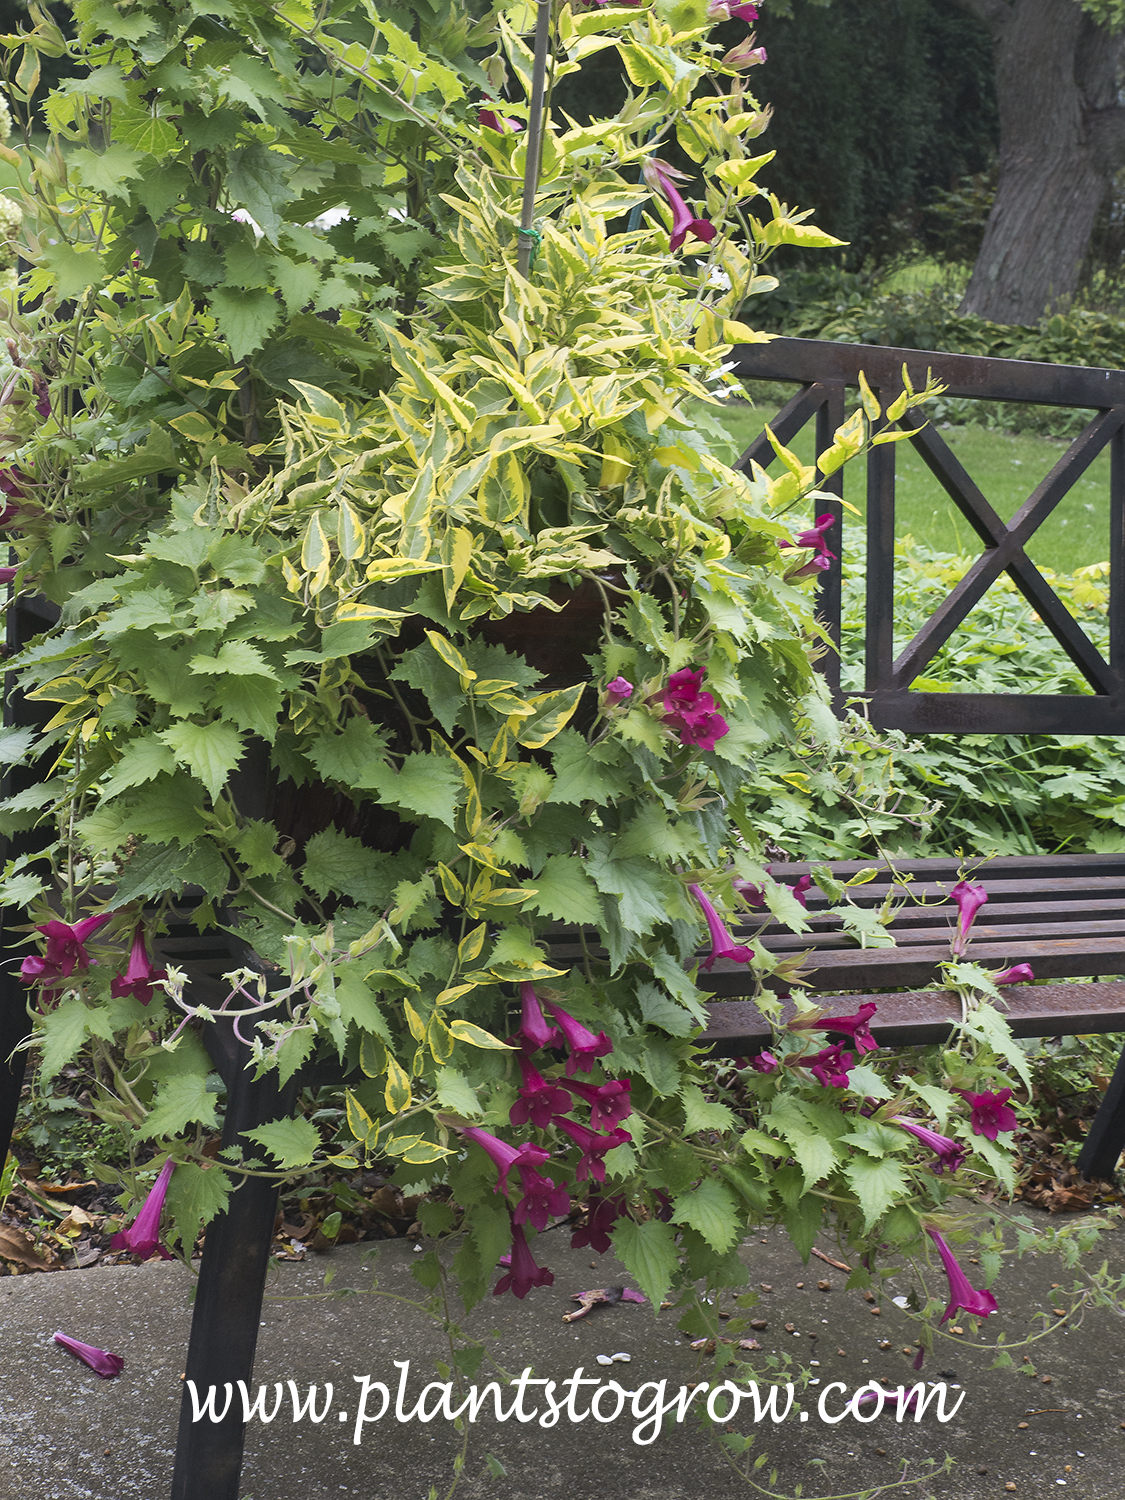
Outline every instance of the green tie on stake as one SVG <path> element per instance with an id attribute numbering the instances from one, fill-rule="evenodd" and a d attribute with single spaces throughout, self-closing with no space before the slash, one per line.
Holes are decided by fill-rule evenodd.
<path id="1" fill-rule="evenodd" d="M 542 236 L 533 227 L 536 195 L 540 167 L 547 58 L 552 10 L 552 0 L 539 0 L 536 21 L 532 82 L 520 228 L 518 235 L 517 269 L 522 277 L 527 278 Z"/>

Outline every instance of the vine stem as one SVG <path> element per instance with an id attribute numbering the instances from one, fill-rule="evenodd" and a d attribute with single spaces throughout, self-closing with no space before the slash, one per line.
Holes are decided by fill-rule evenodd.
<path id="1" fill-rule="evenodd" d="M 518 272 L 525 280 L 529 275 L 532 251 L 535 241 L 533 226 L 542 142 L 546 71 L 552 13 L 552 0 L 539 0 L 537 11 L 529 119 L 517 261 Z"/>

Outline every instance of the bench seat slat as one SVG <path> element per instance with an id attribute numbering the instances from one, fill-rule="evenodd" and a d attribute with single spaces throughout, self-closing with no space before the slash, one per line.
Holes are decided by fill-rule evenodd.
<path id="1" fill-rule="evenodd" d="M 1117 1031 L 1125 1028 L 1125 980 L 1079 984 L 1010 986 L 1001 990 L 1007 1004 L 1006 1017 L 1016 1037 L 1053 1036 Z M 880 1045 L 890 1047 L 946 1041 L 961 1013 L 956 996 L 948 990 L 818 997 L 818 1006 L 828 1014 L 854 1013 L 866 1000 L 878 1004 L 871 1031 Z M 711 1001 L 707 1007 L 710 1022 L 698 1041 L 718 1056 L 734 1056 L 759 1049 L 770 1041 L 770 1027 L 753 1001 Z M 797 1011 L 788 1004 L 783 1015 L 787 1022 Z"/>
<path id="2" fill-rule="evenodd" d="M 1003 942 L 1058 938 L 1073 939 L 1076 935 L 1102 937 L 1125 933 L 1125 911 L 1118 919 L 1084 923 L 1040 923 L 984 926 L 978 922 L 973 926 L 970 959 L 984 942 Z M 812 946 L 823 949 L 835 943 L 841 950 L 856 951 L 855 941 L 839 930 L 796 934 L 783 930 L 764 934 L 759 940 L 769 951 L 800 950 Z M 915 929 L 912 924 L 896 924 L 888 928 L 900 947 L 926 945 L 947 949 L 953 929 L 930 928 Z"/>

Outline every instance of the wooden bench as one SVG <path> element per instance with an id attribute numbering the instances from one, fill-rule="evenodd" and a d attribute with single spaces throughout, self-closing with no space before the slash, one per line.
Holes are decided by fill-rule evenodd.
<path id="1" fill-rule="evenodd" d="M 851 1013 L 868 1000 L 879 1004 L 870 1028 L 880 1046 L 898 1047 L 936 1043 L 949 1038 L 961 1013 L 959 998 L 950 990 L 917 988 L 934 982 L 948 953 L 958 910 L 948 897 L 958 878 L 958 860 L 931 858 L 894 862 L 898 877 L 912 877 L 907 888 L 922 905 L 908 899 L 888 926 L 896 946 L 861 949 L 826 912 L 833 903 L 814 885 L 806 893 L 810 931 L 797 935 L 767 916 L 736 929 L 742 942 L 761 929 L 758 942 L 778 957 L 810 953 L 803 966 L 812 998 L 829 1013 Z M 976 914 L 967 958 L 993 972 L 1028 961 L 1038 981 L 1125 973 L 1125 855 L 1078 855 L 996 857 L 974 873 L 973 882 L 984 886 L 990 899 Z M 1006 1018 L 1016 1038 L 1042 1037 L 1125 1031 L 1125 979 L 1076 983 L 1022 983 L 1002 988 Z M 746 968 L 720 958 L 697 983 L 718 998 L 708 1006 L 710 1021 L 700 1040 L 717 1056 L 737 1056 L 769 1044 L 770 1026 L 756 1006 L 746 999 Z M 1125 1050 L 1083 1147 L 1078 1166 L 1086 1177 L 1110 1178 L 1125 1144 Z M 894 886 L 886 866 L 876 865 L 882 873 L 869 883 L 849 888 L 848 899 L 860 907 L 879 907 Z M 792 884 L 811 871 L 807 863 L 779 863 L 769 867 L 777 880 Z M 833 874 L 843 880 L 873 866 L 872 860 L 831 863 Z"/>
<path id="2" fill-rule="evenodd" d="M 735 369 L 748 378 L 792 382 L 801 387 L 772 425 L 784 443 L 813 419 L 821 452 L 844 417 L 846 389 L 863 369 L 885 406 L 896 396 L 903 362 L 921 387 L 928 367 L 958 395 L 1095 408 L 1095 419 L 1008 524 L 1000 519 L 932 427 L 913 442 L 984 544 L 983 558 L 897 659 L 893 651 L 894 445 L 874 449 L 868 463 L 867 680 L 864 692 L 873 723 L 910 731 L 1125 733 L 1125 614 L 1121 587 L 1125 541 L 1125 373 L 783 339 L 735 350 Z M 1029 960 L 1040 977 L 1059 980 L 1125 972 L 1125 856 L 1058 856 L 994 860 L 980 875 L 991 900 L 978 916 L 971 956 L 989 967 Z M 893 923 L 894 949 L 860 949 L 821 915 L 827 902 L 814 890 L 808 894 L 812 935 L 795 935 L 771 923 L 760 939 L 777 954 L 814 950 L 813 988 L 825 1005 L 852 1010 L 870 991 L 880 1007 L 872 1030 L 880 1044 L 898 1046 L 941 1040 L 960 1011 L 950 993 L 916 988 L 933 980 L 952 925 L 949 906 L 905 907 Z M 909 686 L 999 572 L 1006 568 L 1092 686 L 1089 697 L 915 693 Z M 254 1177 L 233 1192 L 228 1210 L 208 1226 L 185 1369 L 198 1388 L 251 1378 L 277 1200 L 275 1187 Z M 1110 662 L 1102 658 L 1025 555 L 1027 539 L 1106 444 L 1113 448 Z M 204 1040 L 228 1091 L 222 1144 L 255 1149 L 242 1133 L 291 1109 L 299 1087 L 344 1081 L 333 1067 L 308 1068 L 279 1088 L 275 1074 L 255 1081 L 227 1022 L 205 1026 Z M 1004 992 L 1015 1034 L 1027 1036 L 1125 1030 L 1125 982 L 1013 986 Z M 244 1431 L 239 1408 L 220 1423 L 193 1423 L 185 1387 L 172 1489 L 173 1500 L 238 1500 Z M 716 996 L 702 1040 L 719 1057 L 760 1048 L 770 1031 L 748 994 L 745 969 L 720 962 L 700 982 Z M 22 1081 L 24 1052 L 3 1063 L 27 1029 L 25 990 L 13 973 L 23 951 L 9 939 L 0 979 L 0 1148 L 6 1147 Z M 163 954 L 188 970 L 198 999 L 220 1001 L 221 973 L 242 963 L 223 937 L 196 934 L 185 916 L 161 943 Z M 1080 1164 L 1091 1175 L 1109 1176 L 1125 1139 L 1125 1063 L 1122 1059 L 1085 1145 Z M 934 896 L 957 880 L 954 860 L 919 860 L 899 866 Z M 831 639 L 840 639 L 839 569 L 823 574 L 820 608 Z M 8 611 L 9 655 L 42 626 L 23 608 Z M 752 444 L 739 464 L 768 463 L 773 453 L 764 437 Z M 850 893 L 859 904 L 883 899 L 885 878 Z M 4 722 L 30 722 L 9 687 Z M 778 879 L 796 880 L 807 865 L 774 865 Z M 841 705 L 838 670 L 830 658 L 825 672 Z M 837 497 L 843 494 L 843 475 L 833 475 L 823 487 Z M 834 865 L 846 877 L 865 862 Z M 842 515 L 836 500 L 818 504 Z"/>

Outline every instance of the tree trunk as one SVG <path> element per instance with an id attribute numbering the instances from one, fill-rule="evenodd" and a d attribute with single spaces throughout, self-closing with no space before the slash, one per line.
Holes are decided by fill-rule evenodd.
<path id="1" fill-rule="evenodd" d="M 1096 216 L 1115 169 L 1125 158 L 1116 83 L 1123 38 L 1095 25 L 1074 0 L 956 0 L 989 23 L 993 33 L 1000 126 L 1000 164 L 998 188 L 974 271 L 960 309 L 1005 324 L 1031 324 L 1049 310 L 1067 306 L 1073 296 Z"/>

